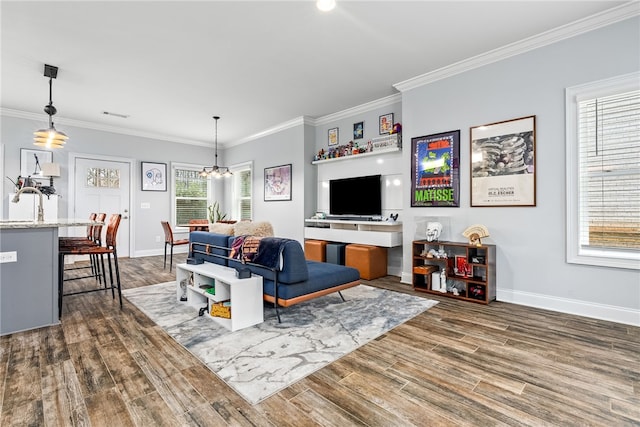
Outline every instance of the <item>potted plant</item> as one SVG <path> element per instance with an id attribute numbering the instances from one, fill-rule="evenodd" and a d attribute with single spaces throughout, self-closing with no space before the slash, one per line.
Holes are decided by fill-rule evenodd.
<path id="1" fill-rule="evenodd" d="M 208 206 L 209 218 L 209 222 L 213 223 L 224 220 L 226 219 L 227 215 L 226 213 L 222 213 L 219 202 L 217 201 L 212 205 Z"/>

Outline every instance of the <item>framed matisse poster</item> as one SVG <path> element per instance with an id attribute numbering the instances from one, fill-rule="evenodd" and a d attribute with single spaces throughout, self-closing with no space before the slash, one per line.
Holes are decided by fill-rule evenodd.
<path id="1" fill-rule="evenodd" d="M 460 130 L 412 138 L 411 191 L 411 207 L 459 207 L 459 146 Z"/>
<path id="2" fill-rule="evenodd" d="M 471 207 L 512 206 L 536 206 L 535 151 L 535 115 L 521 118 L 474 127 L 470 128 L 471 162 Z"/>

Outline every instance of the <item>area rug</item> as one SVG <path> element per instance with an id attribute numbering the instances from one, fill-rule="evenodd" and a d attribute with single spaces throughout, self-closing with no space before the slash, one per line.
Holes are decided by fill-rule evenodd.
<path id="1" fill-rule="evenodd" d="M 255 404 L 354 350 L 435 305 L 436 301 L 363 285 L 342 291 L 346 302 L 337 294 L 332 294 L 286 308 L 280 309 L 282 323 L 278 323 L 274 307 L 264 306 L 264 322 L 232 333 L 207 317 L 199 317 L 196 310 L 176 300 L 175 281 L 123 291 L 123 295 L 208 367 L 251 404 Z"/>

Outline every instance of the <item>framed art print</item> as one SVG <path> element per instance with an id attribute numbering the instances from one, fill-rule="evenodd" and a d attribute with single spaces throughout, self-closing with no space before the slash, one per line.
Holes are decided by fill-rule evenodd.
<path id="1" fill-rule="evenodd" d="M 292 199 L 291 176 L 292 164 L 264 168 L 264 201 L 287 201 Z"/>
<path id="2" fill-rule="evenodd" d="M 363 138 L 364 130 L 364 122 L 357 122 L 359 123 L 354 123 L 353 128 L 353 138 L 354 140 Z"/>
<path id="3" fill-rule="evenodd" d="M 337 128 L 332 128 L 328 130 L 328 145 L 331 146 L 337 145 L 339 140 L 338 135 L 339 137 L 339 128 L 335 127 Z"/>
<path id="4" fill-rule="evenodd" d="M 167 191 L 167 166 L 165 163 L 141 162 L 142 182 L 142 191 Z"/>
<path id="5" fill-rule="evenodd" d="M 459 146 L 460 130 L 412 138 L 411 191 L 411 207 L 459 207 Z"/>
<path id="6" fill-rule="evenodd" d="M 393 113 L 383 115 L 379 116 L 379 134 L 381 135 L 385 134 L 389 134 L 392 132 L 394 121 L 394 117 Z"/>
<path id="7" fill-rule="evenodd" d="M 471 176 L 471 207 L 512 206 L 536 206 L 535 153 L 535 115 L 521 118 L 474 127 L 470 128 Z"/>
<path id="8" fill-rule="evenodd" d="M 21 148 L 20 153 L 20 176 L 27 177 L 41 176 L 41 165 L 44 163 L 52 163 L 52 152 L 50 151 L 38 150 Z"/>

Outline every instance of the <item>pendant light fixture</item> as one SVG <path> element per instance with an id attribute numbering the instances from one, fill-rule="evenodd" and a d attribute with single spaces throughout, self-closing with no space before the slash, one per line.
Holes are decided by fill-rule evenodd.
<path id="1" fill-rule="evenodd" d="M 63 148 L 68 138 L 68 136 L 62 132 L 56 130 L 51 117 L 56 114 L 57 110 L 53 105 L 52 100 L 52 80 L 57 77 L 58 67 L 45 64 L 44 69 L 44 76 L 49 78 L 49 104 L 44 107 L 44 111 L 49 117 L 49 129 L 41 129 L 35 132 L 34 133 L 34 145 L 47 148 Z"/>
<path id="2" fill-rule="evenodd" d="M 218 120 L 221 118 L 218 116 L 212 116 L 215 121 L 215 164 L 210 167 L 203 167 L 203 169 L 200 173 L 200 176 L 204 177 L 211 176 L 215 178 L 228 177 L 232 175 L 232 174 L 228 167 L 218 166 L 218 155 L 217 151 L 218 139 Z"/>

